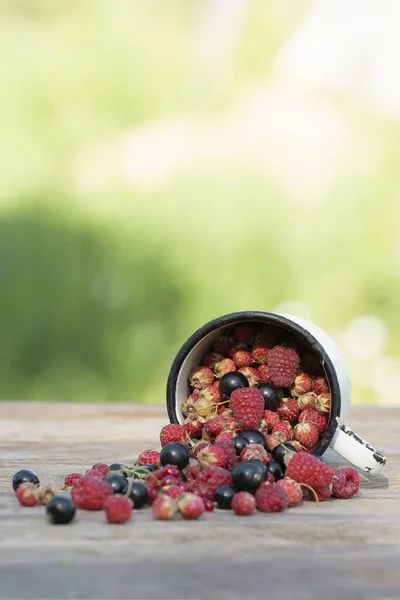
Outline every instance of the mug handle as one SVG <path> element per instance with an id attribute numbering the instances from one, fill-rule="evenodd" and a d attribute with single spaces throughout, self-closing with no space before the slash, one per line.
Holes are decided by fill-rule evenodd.
<path id="1" fill-rule="evenodd" d="M 355 466 L 363 470 L 368 473 L 374 474 L 379 472 L 386 463 L 386 457 L 376 449 L 364 440 L 352 430 L 344 425 L 341 425 L 336 431 L 330 446 L 333 450 Z"/>

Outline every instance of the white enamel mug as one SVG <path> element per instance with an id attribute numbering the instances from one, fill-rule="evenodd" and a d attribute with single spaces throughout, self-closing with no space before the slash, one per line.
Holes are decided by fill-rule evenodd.
<path id="1" fill-rule="evenodd" d="M 255 311 L 245 311 L 225 315 L 207 323 L 191 335 L 179 351 L 171 367 L 167 384 L 167 409 L 171 423 L 183 423 L 183 417 L 180 407 L 190 394 L 188 379 L 189 374 L 194 367 L 200 365 L 204 356 L 218 337 L 238 323 L 249 322 L 268 324 L 287 330 L 289 334 L 305 344 L 321 363 L 330 387 L 331 397 L 331 410 L 326 431 L 313 453 L 321 456 L 329 447 L 355 466 L 369 473 L 378 473 L 386 462 L 386 457 L 353 431 L 345 426 L 344 421 L 350 405 L 351 391 L 350 381 L 344 359 L 337 345 L 329 335 L 313 323 L 295 316 Z"/>

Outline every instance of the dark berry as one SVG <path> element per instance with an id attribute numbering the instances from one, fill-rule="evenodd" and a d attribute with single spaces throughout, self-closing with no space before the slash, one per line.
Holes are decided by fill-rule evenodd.
<path id="1" fill-rule="evenodd" d="M 109 467 L 111 474 L 117 472 L 121 473 L 124 477 L 128 478 L 130 475 L 130 469 L 127 465 L 120 463 L 114 463 L 110 465 L 109 466 Z"/>
<path id="2" fill-rule="evenodd" d="M 39 480 L 35 473 L 29 470 L 22 470 L 18 472 L 13 476 L 12 485 L 15 492 L 21 483 L 29 482 L 39 486 Z"/>
<path id="3" fill-rule="evenodd" d="M 240 491 L 247 491 L 253 494 L 258 488 L 265 477 L 263 468 L 257 463 L 261 461 L 247 461 L 237 464 L 232 471 L 232 483 L 235 488 Z"/>
<path id="4" fill-rule="evenodd" d="M 234 446 L 236 451 L 236 454 L 239 455 L 242 450 L 249 445 L 249 444 L 248 440 L 243 437 L 240 436 L 233 439 Z"/>
<path id="5" fill-rule="evenodd" d="M 272 384 L 265 383 L 258 386 L 264 398 L 265 405 L 265 410 L 269 410 L 276 411 L 279 404 L 284 395 L 282 389 Z"/>
<path id="6" fill-rule="evenodd" d="M 228 485 L 221 485 L 214 493 L 214 500 L 217 504 L 217 508 L 222 509 L 231 509 L 232 500 L 235 494 L 235 490 L 232 486 Z"/>
<path id="7" fill-rule="evenodd" d="M 273 460 L 277 462 L 282 465 L 285 465 L 285 457 L 292 454 L 297 452 L 295 447 L 288 443 L 280 444 L 274 448 L 271 453 Z"/>
<path id="8" fill-rule="evenodd" d="M 129 496 L 133 503 L 135 509 L 139 509 L 143 507 L 147 503 L 148 499 L 148 494 L 146 486 L 142 482 L 137 481 L 130 484 L 131 488 L 130 494 Z"/>
<path id="9" fill-rule="evenodd" d="M 125 495 L 128 489 L 128 482 L 126 478 L 120 473 L 113 473 L 113 474 L 105 477 L 104 479 L 113 489 L 113 494 L 120 494 Z"/>
<path id="10" fill-rule="evenodd" d="M 267 446 L 266 441 L 264 435 L 257 430 L 247 430 L 241 433 L 241 437 L 245 438 L 248 442 L 250 444 L 261 444 L 267 450 Z"/>
<path id="11" fill-rule="evenodd" d="M 252 459 L 246 462 L 255 463 L 257 466 L 261 471 L 263 476 L 263 480 L 264 480 L 268 472 L 267 467 L 268 466 L 259 460 L 255 459 Z"/>
<path id="12" fill-rule="evenodd" d="M 163 447 L 160 454 L 160 463 L 162 466 L 169 465 L 175 465 L 181 470 L 187 466 L 189 462 L 189 454 L 186 448 L 181 444 L 177 442 L 170 442 Z"/>
<path id="13" fill-rule="evenodd" d="M 224 374 L 221 378 L 219 385 L 219 390 L 224 398 L 229 398 L 233 391 L 239 388 L 249 387 L 249 383 L 247 378 L 241 373 L 235 371 Z"/>
<path id="14" fill-rule="evenodd" d="M 281 465 L 278 462 L 274 461 L 270 461 L 266 466 L 267 471 L 272 474 L 275 480 L 276 481 L 283 478 L 283 474 Z"/>
<path id="15" fill-rule="evenodd" d="M 46 512 L 50 523 L 55 524 L 66 524 L 70 523 L 73 519 L 75 515 L 75 504 L 69 496 L 65 495 L 60 495 L 52 498 L 48 503 L 46 507 Z"/>

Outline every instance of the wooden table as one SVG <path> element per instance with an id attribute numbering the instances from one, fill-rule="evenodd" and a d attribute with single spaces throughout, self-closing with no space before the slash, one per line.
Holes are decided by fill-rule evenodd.
<path id="1" fill-rule="evenodd" d="M 319 505 L 309 502 L 280 514 L 258 514 L 240 518 L 225 511 L 209 512 L 196 522 L 178 520 L 159 522 L 153 520 L 150 508 L 137 511 L 131 521 L 122 527 L 105 524 L 103 514 L 82 512 L 71 525 L 63 527 L 47 524 L 43 507 L 25 508 L 19 506 L 11 489 L 12 475 L 21 468 L 31 468 L 44 480 L 60 483 L 66 473 L 87 467 L 96 461 L 132 463 L 141 449 L 158 446 L 158 431 L 167 421 L 164 406 L 1 403 L 0 408 L 1 466 L 0 499 L 0 599 L 55 599 L 78 598 L 206 600 L 267 599 L 293 600 L 350 598 L 355 600 L 400 598 L 400 526 L 399 439 L 400 409 L 391 408 L 355 407 L 351 412 L 347 423 L 377 447 L 387 453 L 388 463 L 381 475 L 364 479 L 360 495 L 348 501 L 328 501 Z M 342 462 L 332 451 L 326 455 L 330 463 Z"/>

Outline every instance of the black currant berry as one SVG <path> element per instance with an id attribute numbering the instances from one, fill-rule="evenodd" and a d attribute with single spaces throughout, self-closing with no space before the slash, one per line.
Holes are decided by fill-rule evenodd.
<path id="1" fill-rule="evenodd" d="M 65 495 L 60 495 L 52 498 L 48 503 L 46 507 L 46 512 L 50 523 L 55 524 L 66 524 L 70 523 L 73 519 L 75 515 L 75 504 L 69 496 Z"/>
<path id="2" fill-rule="evenodd" d="M 104 479 L 113 489 L 113 494 L 120 494 L 125 495 L 128 489 L 128 482 L 126 478 L 120 473 L 115 473 L 108 476 L 104 477 Z"/>
<path id="3" fill-rule="evenodd" d="M 288 443 L 280 444 L 273 449 L 271 453 L 273 460 L 277 462 L 281 465 L 286 465 L 285 461 L 285 457 L 288 457 L 297 452 L 295 447 Z"/>
<path id="4" fill-rule="evenodd" d="M 266 466 L 268 472 L 272 474 L 275 480 L 276 481 L 283 478 L 283 474 L 281 465 L 278 462 L 274 461 L 270 461 Z"/>
<path id="5" fill-rule="evenodd" d="M 266 384 L 262 384 L 258 386 L 259 389 L 263 395 L 265 404 L 264 405 L 265 410 L 270 410 L 275 411 L 279 405 L 282 399 L 284 394 L 282 389 L 272 384 Z"/>
<path id="6" fill-rule="evenodd" d="M 224 398 L 229 398 L 233 391 L 239 388 L 249 387 L 249 383 L 247 378 L 241 373 L 235 371 L 227 373 L 221 377 L 219 385 L 219 390 Z"/>
<path id="7" fill-rule="evenodd" d="M 245 438 L 240 436 L 233 439 L 234 445 L 236 452 L 237 455 L 239 456 L 242 450 L 249 445 L 249 442 Z"/>
<path id="8" fill-rule="evenodd" d="M 246 462 L 255 463 L 257 467 L 261 470 L 263 478 L 264 481 L 268 471 L 267 469 L 267 465 L 257 459 L 252 459 Z"/>
<path id="9" fill-rule="evenodd" d="M 18 472 L 13 476 L 12 485 L 15 492 L 21 483 L 29 482 L 39 486 L 39 480 L 36 474 L 29 470 L 22 470 Z"/>
<path id="10" fill-rule="evenodd" d="M 135 509 L 139 509 L 143 507 L 147 503 L 148 499 L 148 494 L 146 486 L 142 482 L 137 481 L 130 484 L 131 488 L 130 494 L 129 496 L 133 503 Z"/>
<path id="11" fill-rule="evenodd" d="M 217 508 L 222 509 L 231 509 L 232 500 L 236 492 L 232 486 L 228 485 L 223 485 L 216 489 L 214 496 L 214 500 L 217 504 Z"/>
<path id="12" fill-rule="evenodd" d="M 114 463 L 110 465 L 109 464 L 109 468 L 111 473 L 112 474 L 116 472 L 121 473 L 124 477 L 128 478 L 130 475 L 129 470 L 130 472 L 130 468 L 126 465 L 121 463 Z"/>
<path id="13" fill-rule="evenodd" d="M 237 464 L 232 471 L 232 483 L 235 488 L 240 491 L 246 491 L 253 493 L 257 490 L 264 478 L 264 470 L 261 465 L 260 461 L 247 461 Z"/>
<path id="14" fill-rule="evenodd" d="M 261 444 L 267 450 L 267 446 L 265 438 L 258 430 L 247 430 L 241 433 L 241 437 L 245 438 L 248 442 L 250 444 Z"/>
<path id="15" fill-rule="evenodd" d="M 177 442 L 170 442 L 163 447 L 160 453 L 160 458 L 159 458 L 161 466 L 170 465 L 176 465 L 181 471 L 185 468 L 189 462 L 189 454 L 186 448 L 181 444 Z"/>

